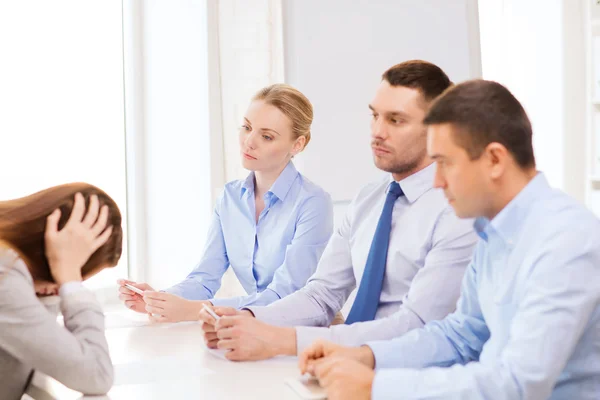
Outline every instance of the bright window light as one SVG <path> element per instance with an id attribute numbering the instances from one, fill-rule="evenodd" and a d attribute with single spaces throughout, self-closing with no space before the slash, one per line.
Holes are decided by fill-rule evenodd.
<path id="1" fill-rule="evenodd" d="M 121 209 L 126 233 L 126 191 L 123 80 L 122 8 L 121 1 L 43 0 L 0 1 L 0 131 L 3 147 L 0 159 L 0 200 L 15 198 L 55 185 L 69 182 L 82 181 L 96 185 L 113 197 Z M 117 268 L 102 272 L 85 284 L 94 289 L 113 285 L 118 276 L 127 276 L 127 248 L 124 242 L 124 253 Z"/>

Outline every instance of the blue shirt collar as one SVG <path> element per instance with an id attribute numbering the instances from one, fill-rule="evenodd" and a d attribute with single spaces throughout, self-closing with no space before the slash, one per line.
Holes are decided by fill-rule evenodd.
<path id="1" fill-rule="evenodd" d="M 433 162 L 432 164 L 398 182 L 408 202 L 412 204 L 420 197 L 429 190 L 433 188 L 433 184 L 435 172 L 435 165 Z M 392 174 L 391 176 L 390 185 L 394 180 Z M 386 188 L 386 194 L 389 189 L 389 184 Z"/>
<path id="2" fill-rule="evenodd" d="M 283 201 L 287 195 L 293 183 L 298 175 L 298 172 L 291 160 L 280 174 L 267 193 L 270 193 L 275 196 L 280 200 Z M 254 172 L 251 172 L 243 182 L 241 187 L 240 198 L 247 192 L 252 193 L 254 192 Z"/>
<path id="3" fill-rule="evenodd" d="M 483 240 L 488 241 L 490 235 L 494 233 L 501 238 L 503 242 L 509 245 L 513 245 L 517 239 L 516 237 L 521 227 L 525 222 L 527 214 L 535 204 L 537 199 L 549 196 L 549 192 L 553 190 L 549 185 L 543 173 L 539 172 L 491 221 L 484 217 L 480 217 L 475 220 L 474 227 L 477 233 Z"/>

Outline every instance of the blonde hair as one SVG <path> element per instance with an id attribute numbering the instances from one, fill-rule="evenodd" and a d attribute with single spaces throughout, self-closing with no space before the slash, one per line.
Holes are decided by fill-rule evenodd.
<path id="1" fill-rule="evenodd" d="M 305 95 L 295 88 L 286 84 L 273 84 L 258 91 L 253 98 L 253 101 L 259 100 L 275 107 L 290 119 L 292 123 L 292 130 L 295 140 L 301 137 L 306 137 L 304 148 L 309 143 L 311 136 L 310 130 L 313 119 L 313 108 L 311 103 Z"/>

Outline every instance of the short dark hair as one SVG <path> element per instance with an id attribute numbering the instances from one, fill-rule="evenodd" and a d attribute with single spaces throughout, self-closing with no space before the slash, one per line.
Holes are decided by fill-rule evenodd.
<path id="1" fill-rule="evenodd" d="M 401 86 L 419 90 L 427 104 L 437 97 L 453 84 L 444 71 L 436 65 L 426 61 L 420 60 L 409 60 L 393 66 L 383 73 L 382 80 L 386 81 L 392 86 Z"/>
<path id="2" fill-rule="evenodd" d="M 424 124 L 429 125 L 449 123 L 457 128 L 453 138 L 457 144 L 464 148 L 472 159 L 476 159 L 480 157 L 484 150 L 490 143 L 495 142 L 502 144 L 511 154 L 521 168 L 528 168 L 535 167 L 535 160 L 532 143 L 532 127 L 529 119 L 521 104 L 508 89 L 496 82 L 477 79 L 459 84 L 449 89 L 433 102 L 424 120 Z"/>

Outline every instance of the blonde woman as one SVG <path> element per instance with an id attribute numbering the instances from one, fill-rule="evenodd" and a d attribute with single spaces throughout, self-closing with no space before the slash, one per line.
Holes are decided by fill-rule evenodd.
<path id="1" fill-rule="evenodd" d="M 128 308 L 139 312 L 152 314 L 151 319 L 160 322 L 172 322 L 198 319 L 202 304 L 237 307 L 252 305 L 267 305 L 302 288 L 313 273 L 332 232 L 333 222 L 332 202 L 328 194 L 297 171 L 291 160 L 306 147 L 310 140 L 313 111 L 310 101 L 300 92 L 289 85 L 277 84 L 262 89 L 254 96 L 240 125 L 239 138 L 241 163 L 251 172 L 246 179 L 229 182 L 217 202 L 202 259 L 184 281 L 162 292 L 157 292 L 147 284 L 120 280 L 120 297 Z M 221 299 L 213 298 L 220 286 L 223 274 L 231 266 L 247 294 L 240 297 Z M 137 294 L 125 287 L 126 282 L 144 291 L 143 295 Z"/>
<path id="2" fill-rule="evenodd" d="M 104 332 L 104 317 L 101 308 L 94 295 L 82 286 L 81 281 L 97 273 L 104 268 L 115 266 L 121 256 L 122 244 L 121 214 L 115 202 L 101 190 L 90 185 L 81 183 L 57 186 L 20 199 L 0 202 L 0 399 L 20 399 L 25 390 L 34 371 L 38 370 L 56 379 L 68 387 L 86 394 L 104 394 L 111 388 L 113 381 L 113 369 Z M 60 295 L 60 306 L 64 319 L 64 327 L 57 324 L 56 315 L 47 310 L 42 297 Z"/>

